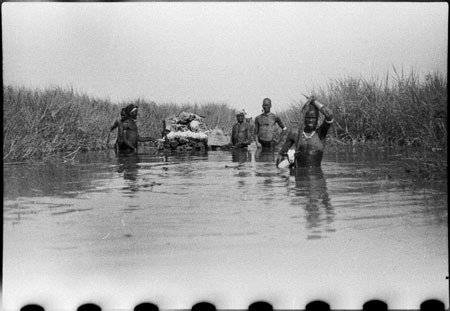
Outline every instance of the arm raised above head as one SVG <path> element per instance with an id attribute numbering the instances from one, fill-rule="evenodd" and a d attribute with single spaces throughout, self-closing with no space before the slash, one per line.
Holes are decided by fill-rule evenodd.
<path id="1" fill-rule="evenodd" d="M 325 120 L 329 122 L 333 120 L 333 114 L 332 110 L 327 107 L 321 103 L 313 96 L 310 99 L 310 103 L 316 107 L 325 117 Z"/>
<path id="2" fill-rule="evenodd" d="M 319 111 L 325 116 L 325 120 L 329 122 L 333 120 L 333 113 L 331 109 L 325 106 L 323 106 Z"/>
<path id="3" fill-rule="evenodd" d="M 317 130 L 318 136 L 319 134 L 320 139 L 325 139 L 326 136 L 333 122 L 333 114 L 332 110 L 322 104 L 313 98 L 311 102 L 325 117 L 325 120 Z"/>
<path id="4" fill-rule="evenodd" d="M 308 105 L 308 102 L 315 107 L 325 116 L 325 120 L 326 120 L 329 122 L 333 120 L 333 111 L 329 108 L 325 106 L 325 105 L 321 103 L 313 96 L 312 96 L 307 99 L 309 99 L 307 103 Z"/>

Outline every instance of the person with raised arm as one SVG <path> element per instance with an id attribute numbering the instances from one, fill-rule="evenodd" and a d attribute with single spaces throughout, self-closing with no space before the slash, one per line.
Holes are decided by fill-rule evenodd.
<path id="1" fill-rule="evenodd" d="M 305 106 L 304 126 L 302 130 L 300 128 L 290 130 L 288 134 L 285 142 L 280 150 L 279 155 L 276 161 L 277 165 L 287 157 L 287 151 L 295 144 L 294 167 L 320 167 L 326 143 L 326 136 L 333 122 L 333 115 L 332 111 L 317 100 L 316 100 L 314 96 L 311 96 Z M 319 113 L 322 113 L 325 117 L 324 122 L 318 127 Z"/>

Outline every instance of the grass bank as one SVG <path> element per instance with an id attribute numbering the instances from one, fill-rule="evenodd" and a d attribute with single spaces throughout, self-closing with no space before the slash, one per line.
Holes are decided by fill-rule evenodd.
<path id="1" fill-rule="evenodd" d="M 131 102 L 139 106 L 138 124 L 140 135 L 144 136 L 161 137 L 162 120 L 171 115 L 186 110 L 206 117 L 207 124 L 211 127 L 218 127 L 230 132 L 235 119 L 235 110 L 222 103 L 192 104 L 177 105 L 172 103 L 166 103 L 158 104 L 139 99 L 130 102 L 112 103 L 108 100 L 100 99 L 76 92 L 72 89 L 63 89 L 58 87 L 42 90 L 38 89 L 34 90 L 22 87 L 3 86 L 3 161 L 15 161 L 23 159 L 46 156 L 62 152 L 68 153 L 83 150 L 100 150 L 105 149 L 110 127 L 115 119 L 120 116 L 120 109 Z"/>

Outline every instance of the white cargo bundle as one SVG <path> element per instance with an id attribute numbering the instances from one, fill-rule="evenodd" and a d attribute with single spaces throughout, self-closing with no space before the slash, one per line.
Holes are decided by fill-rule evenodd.
<path id="1" fill-rule="evenodd" d="M 161 148 L 182 151 L 192 149 L 204 149 L 207 145 L 209 131 L 203 117 L 200 116 L 193 113 L 183 111 L 177 115 L 171 116 L 165 119 L 163 124 L 164 130 L 164 142 Z"/>
<path id="2" fill-rule="evenodd" d="M 169 140 L 173 139 L 184 138 L 189 138 L 197 140 L 206 140 L 208 139 L 208 135 L 204 133 L 200 132 L 193 132 L 189 130 L 187 131 L 181 131 L 173 132 L 169 132 L 166 136 Z"/>

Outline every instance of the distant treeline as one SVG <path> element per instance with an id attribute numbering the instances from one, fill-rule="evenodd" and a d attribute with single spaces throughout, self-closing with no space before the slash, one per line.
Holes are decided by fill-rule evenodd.
<path id="1" fill-rule="evenodd" d="M 139 106 L 138 126 L 141 136 L 161 137 L 163 119 L 183 111 L 189 111 L 205 117 L 205 121 L 211 128 L 218 127 L 229 133 L 232 126 L 236 121 L 235 110 L 224 103 L 190 104 L 156 103 L 140 99 L 128 102 L 116 103 L 82 94 L 71 89 L 53 88 L 38 90 L 3 85 L 3 159 L 6 161 L 50 155 L 61 151 L 66 152 L 78 150 L 98 150 L 105 149 L 110 126 L 120 114 L 120 109 L 128 104 L 133 103 Z M 391 81 L 387 78 L 383 81 L 349 78 L 333 81 L 326 88 L 311 92 L 322 102 L 333 110 L 335 122 L 330 132 L 330 141 L 348 144 L 362 144 L 369 143 L 444 149 L 447 150 L 447 79 L 438 73 L 430 75 L 423 81 L 419 81 L 413 73 L 407 76 L 397 74 Z M 291 127 L 302 126 L 301 105 L 292 103 L 291 107 L 278 114 Z"/>

